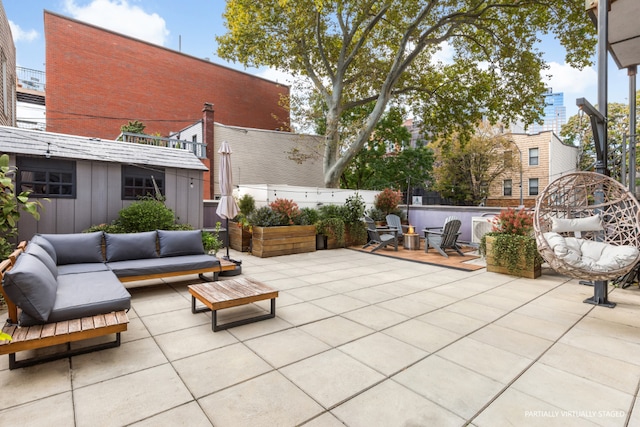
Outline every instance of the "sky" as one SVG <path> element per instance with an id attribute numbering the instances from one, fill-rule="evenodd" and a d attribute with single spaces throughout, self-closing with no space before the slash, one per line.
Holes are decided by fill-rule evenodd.
<path id="1" fill-rule="evenodd" d="M 43 13 L 44 9 L 66 16 L 200 58 L 208 58 L 213 62 L 248 72 L 287 85 L 290 81 L 285 73 L 269 69 L 246 69 L 240 64 L 229 63 L 217 57 L 215 36 L 226 33 L 222 16 L 225 4 L 224 0 L 190 0 L 186 1 L 162 0 L 1 0 L 10 24 L 16 48 L 18 66 L 45 71 L 45 47 Z M 573 69 L 564 62 L 565 51 L 553 37 L 544 37 L 541 47 L 550 66 L 546 74 L 553 75 L 547 83 L 555 92 L 564 92 L 564 104 L 567 108 L 567 118 L 577 113 L 575 98 L 584 97 L 593 104 L 597 104 L 597 74 L 595 66 L 582 70 Z M 609 102 L 628 103 L 628 78 L 625 70 L 619 70 L 611 58 L 609 64 Z"/>

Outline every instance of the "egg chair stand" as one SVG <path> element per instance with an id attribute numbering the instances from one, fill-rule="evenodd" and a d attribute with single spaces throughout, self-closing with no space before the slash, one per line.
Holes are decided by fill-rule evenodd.
<path id="1" fill-rule="evenodd" d="M 594 296 L 585 300 L 586 303 L 609 307 L 614 307 L 615 303 L 608 301 L 608 282 L 629 273 L 640 261 L 640 233 L 640 205 L 632 193 L 615 180 L 601 173 L 585 172 L 577 172 L 562 176 L 548 185 L 537 198 L 534 216 L 534 231 L 539 253 L 552 268 L 559 273 L 580 280 L 592 281 L 594 286 Z"/>

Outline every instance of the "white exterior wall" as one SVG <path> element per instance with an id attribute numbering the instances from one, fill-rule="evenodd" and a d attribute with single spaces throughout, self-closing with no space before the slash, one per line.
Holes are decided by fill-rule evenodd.
<path id="1" fill-rule="evenodd" d="M 202 122 L 200 121 L 188 127 L 179 131 L 170 133 L 169 138 L 181 140 L 191 142 L 193 142 L 193 136 L 195 135 L 197 139 L 195 142 L 204 143 L 203 135 Z"/>
<path id="2" fill-rule="evenodd" d="M 549 173 L 550 181 L 553 181 L 563 175 L 577 171 L 579 155 L 577 147 L 566 145 L 562 143 L 555 133 L 552 133 L 549 152 Z"/>
<path id="3" fill-rule="evenodd" d="M 34 129 L 45 131 L 46 129 L 46 108 L 47 107 L 26 102 L 18 101 L 16 104 L 16 126 L 21 128 Z"/>

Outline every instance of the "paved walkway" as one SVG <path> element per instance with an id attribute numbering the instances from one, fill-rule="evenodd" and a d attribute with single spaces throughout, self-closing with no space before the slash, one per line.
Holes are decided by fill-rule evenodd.
<path id="1" fill-rule="evenodd" d="M 611 290 L 610 300 L 619 303 L 614 310 L 581 303 L 594 291 L 546 269 L 541 279 L 531 280 L 480 271 L 466 272 L 384 258 L 345 249 L 263 259 L 240 254 L 231 255 L 244 261 L 242 274 L 261 280 L 280 290 L 276 318 L 215 333 L 211 331 L 210 314 L 192 314 L 185 280 L 174 280 L 132 289 L 131 322 L 121 347 L 10 372 L 6 356 L 0 360 L 0 425 L 29 426 L 253 426 L 506 426 L 609 426 L 640 425 L 640 407 L 636 399 L 640 377 L 640 292 L 637 287 Z M 221 311 L 222 322 L 256 309 L 255 305 Z M 268 301 L 257 305 L 267 311 Z"/>

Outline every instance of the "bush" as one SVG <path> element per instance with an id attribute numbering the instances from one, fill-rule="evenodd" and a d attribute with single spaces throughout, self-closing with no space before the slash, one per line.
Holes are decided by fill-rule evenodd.
<path id="1" fill-rule="evenodd" d="M 331 217 L 322 219 L 316 223 L 316 230 L 317 234 L 323 235 L 329 237 L 335 238 L 339 246 L 343 246 L 345 242 L 345 225 L 344 221 L 340 218 L 336 217 Z"/>
<path id="2" fill-rule="evenodd" d="M 124 229 L 117 223 L 114 222 L 110 224 L 104 224 L 94 225 L 82 232 L 89 233 L 98 231 L 102 231 L 102 232 L 115 234 L 120 233 L 125 233 Z"/>
<path id="3" fill-rule="evenodd" d="M 176 229 L 175 218 L 173 211 L 165 206 L 164 203 L 154 198 L 144 198 L 119 211 L 119 219 L 115 222 L 126 232 L 140 232 L 151 231 L 159 229 L 166 230 Z"/>
<path id="4" fill-rule="evenodd" d="M 384 221 L 386 220 L 386 216 L 383 211 L 374 207 L 375 208 L 371 208 L 367 213 L 367 217 L 368 216 L 374 221 Z"/>
<path id="5" fill-rule="evenodd" d="M 313 225 L 318 222 L 319 218 L 319 213 L 316 209 L 310 208 L 302 208 L 296 222 L 296 225 Z"/>
<path id="6" fill-rule="evenodd" d="M 220 239 L 219 232 L 220 232 L 221 224 L 220 222 L 216 222 L 215 230 L 213 232 L 203 231 L 202 236 L 203 246 L 206 253 L 212 253 L 214 256 L 223 247 L 223 243 Z"/>
<path id="7" fill-rule="evenodd" d="M 253 226 L 266 227 L 275 226 L 286 225 L 286 219 L 279 214 L 275 212 L 268 206 L 264 206 L 255 210 L 248 218 L 248 222 Z"/>
<path id="8" fill-rule="evenodd" d="M 345 224 L 345 227 L 349 234 L 351 240 L 348 244 L 355 245 L 362 245 L 366 244 L 368 239 L 367 228 L 365 223 L 361 221 Z"/>
<path id="9" fill-rule="evenodd" d="M 284 224 L 282 225 L 292 225 L 296 222 L 297 218 L 300 214 L 300 210 L 297 204 L 293 200 L 287 199 L 278 198 L 269 205 L 272 210 L 283 218 Z"/>
<path id="10" fill-rule="evenodd" d="M 246 217 L 254 211 L 255 211 L 255 200 L 250 194 L 246 194 L 239 198 L 237 202 L 239 211 Z"/>
<path id="11" fill-rule="evenodd" d="M 377 194 L 374 200 L 374 206 L 383 212 L 384 216 L 394 213 L 398 212 L 398 206 L 402 198 L 402 193 L 398 191 L 393 190 L 389 188 L 386 188 Z"/>
<path id="12" fill-rule="evenodd" d="M 344 215 L 344 222 L 348 224 L 360 223 L 365 211 L 365 204 L 364 199 L 360 195 L 356 193 L 356 194 L 347 198 L 345 202 L 343 211 Z"/>
<path id="13" fill-rule="evenodd" d="M 345 215 L 346 217 L 345 211 L 345 207 L 341 205 L 329 204 L 328 205 L 324 205 L 319 208 L 319 213 L 320 219 L 334 218 L 338 218 L 344 221 Z"/>

